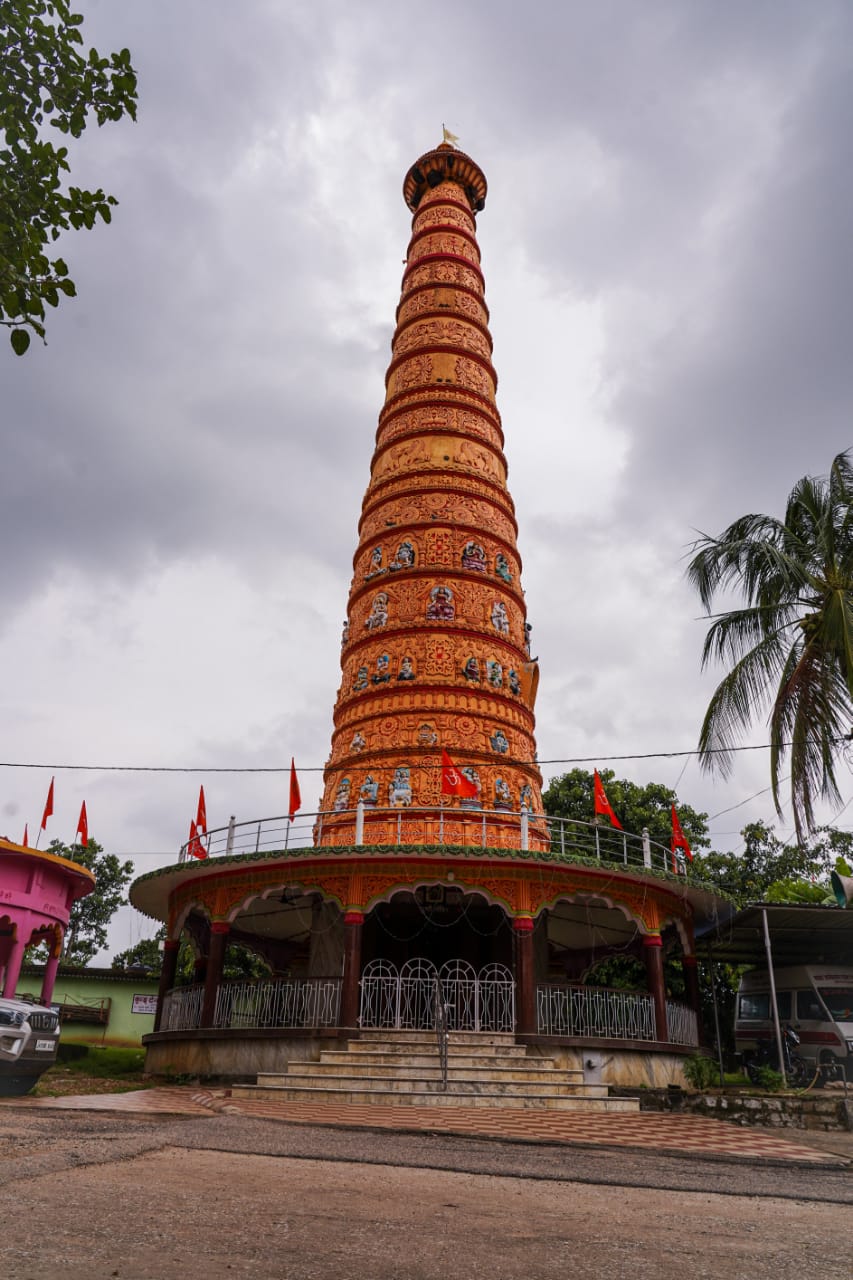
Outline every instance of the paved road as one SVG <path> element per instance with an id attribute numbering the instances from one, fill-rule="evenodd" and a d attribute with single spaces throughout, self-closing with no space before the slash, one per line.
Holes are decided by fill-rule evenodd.
<path id="1" fill-rule="evenodd" d="M 755 1163 L 627 1151 L 323 1128 L 219 1114 L 182 1118 L 86 1112 L 68 1113 L 0 1108 L 0 1224 L 4 1229 L 3 1272 L 11 1280 L 34 1280 L 56 1267 L 65 1280 L 219 1280 L 244 1275 L 306 1280 L 327 1277 L 427 1280 L 440 1277 L 625 1277 L 802 1280 L 804 1269 L 828 1280 L 849 1280 L 853 1255 L 849 1227 L 853 1177 L 849 1168 Z"/>

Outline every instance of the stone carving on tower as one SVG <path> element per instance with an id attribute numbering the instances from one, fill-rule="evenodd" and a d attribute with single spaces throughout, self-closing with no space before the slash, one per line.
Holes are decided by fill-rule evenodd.
<path id="1" fill-rule="evenodd" d="M 482 170 L 466 155 L 445 142 L 412 165 L 402 189 L 413 219 L 369 484 L 364 498 L 341 652 L 342 676 L 316 840 L 317 845 L 352 845 L 355 805 L 364 802 L 366 845 L 481 844 L 482 813 L 489 813 L 489 844 L 518 849 L 520 812 L 528 810 L 530 849 L 548 849 L 549 839 L 541 815 L 541 777 L 536 762 L 533 710 L 539 671 L 531 656 L 513 503 L 509 494 L 482 271 L 476 236 L 476 214 L 484 208 L 487 186 Z M 441 796 L 441 749 L 478 789 L 476 799 Z"/>

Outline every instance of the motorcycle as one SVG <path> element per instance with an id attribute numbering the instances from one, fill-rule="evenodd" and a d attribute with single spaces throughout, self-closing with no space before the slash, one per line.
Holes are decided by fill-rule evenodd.
<path id="1" fill-rule="evenodd" d="M 782 1030 L 783 1069 L 787 1083 L 795 1088 L 804 1088 L 812 1082 L 814 1072 L 798 1051 L 800 1036 L 790 1024 L 786 1024 Z M 777 1044 L 775 1036 L 761 1042 L 757 1050 L 744 1059 L 744 1068 L 751 1084 L 759 1084 L 761 1070 L 766 1067 L 778 1072 L 780 1070 Z"/>

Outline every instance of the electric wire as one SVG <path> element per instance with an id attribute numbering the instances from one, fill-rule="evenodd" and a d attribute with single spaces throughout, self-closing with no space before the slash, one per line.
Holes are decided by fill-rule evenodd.
<path id="1" fill-rule="evenodd" d="M 73 764 L 44 762 L 0 761 L 0 768 L 54 771 L 76 771 L 179 774 L 289 774 L 291 766 L 220 766 L 214 765 L 194 766 Z M 676 759 L 769 750 L 773 744 L 761 743 L 719 748 L 659 751 L 578 757 L 549 758 L 532 762 L 538 765 L 604 763 L 652 759 Z M 299 765 L 297 773 L 325 773 L 327 766 L 309 766 Z M 506 755 L 501 761 L 505 764 L 530 764 Z M 830 740 L 835 744 L 850 741 L 848 734 Z M 794 745 L 793 740 L 779 744 L 781 750 Z M 412 767 L 431 768 L 436 766 L 414 762 Z"/>

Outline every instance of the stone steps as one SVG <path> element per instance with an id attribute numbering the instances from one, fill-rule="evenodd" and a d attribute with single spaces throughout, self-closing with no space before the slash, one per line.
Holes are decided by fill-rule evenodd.
<path id="1" fill-rule="evenodd" d="M 390 1032 L 366 1031 L 343 1048 L 323 1049 L 318 1061 L 294 1061 L 285 1073 L 260 1073 L 254 1085 L 233 1085 L 235 1096 L 295 1101 L 331 1102 L 388 1105 L 457 1106 L 634 1112 L 640 1110 L 637 1099 L 611 1099 L 605 1085 L 584 1083 L 582 1071 L 559 1067 L 552 1058 L 528 1055 L 526 1047 L 517 1045 L 511 1033 L 453 1032 L 449 1034 L 447 1088 L 443 1085 L 437 1044 L 434 1032 Z"/>
<path id="2" fill-rule="evenodd" d="M 428 1074 L 439 1069 L 437 1053 L 407 1053 L 405 1061 L 393 1053 L 324 1053 L 319 1062 L 311 1063 L 311 1070 L 336 1071 L 356 1070 L 363 1075 L 383 1075 L 392 1067 L 394 1074 L 416 1076 L 420 1073 Z M 535 1074 L 542 1074 L 544 1079 L 553 1080 L 553 1068 L 541 1059 L 527 1059 L 523 1056 L 509 1059 L 502 1055 L 500 1061 L 486 1057 L 476 1057 L 470 1053 L 449 1053 L 447 1061 L 448 1071 L 472 1074 L 498 1073 L 496 1079 L 535 1079 Z M 580 1069 L 571 1071 L 564 1070 L 564 1074 L 579 1084 L 584 1084 L 584 1073 Z"/>
<path id="3" fill-rule="evenodd" d="M 444 1089 L 439 1068 L 427 1075 L 423 1070 L 416 1074 L 404 1075 L 402 1071 L 365 1074 L 336 1074 L 310 1069 L 288 1071 L 286 1075 L 258 1074 L 257 1087 L 313 1088 L 331 1090 L 375 1089 L 401 1093 L 434 1092 Z M 607 1096 L 607 1086 L 591 1085 L 551 1077 L 545 1072 L 538 1072 L 530 1079 L 501 1075 L 496 1071 L 473 1076 L 457 1072 L 451 1068 L 448 1072 L 448 1092 L 463 1094 L 484 1094 L 503 1095 L 523 1093 L 530 1096 L 553 1094 L 563 1096 Z M 312 1064 L 321 1069 L 323 1064 Z"/>
<path id="4" fill-rule="evenodd" d="M 526 1094 L 468 1094 L 421 1091 L 413 1093 L 374 1089 L 345 1090 L 302 1087 L 293 1089 L 283 1086 L 232 1085 L 233 1098 L 254 1098 L 269 1101 L 327 1103 L 347 1103 L 364 1105 L 436 1107 L 461 1106 L 478 1108 L 623 1113 L 639 1113 L 639 1103 L 634 1099 L 544 1094 L 536 1097 Z"/>

